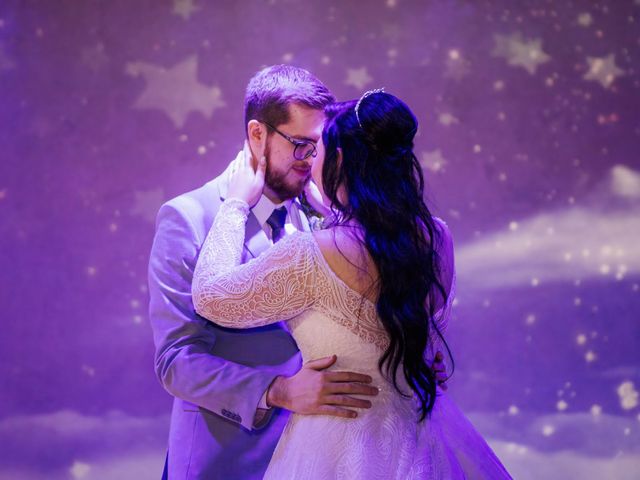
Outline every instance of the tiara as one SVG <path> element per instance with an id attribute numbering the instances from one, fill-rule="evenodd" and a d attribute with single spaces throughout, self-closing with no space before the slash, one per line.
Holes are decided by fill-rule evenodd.
<path id="1" fill-rule="evenodd" d="M 366 92 L 361 96 L 357 103 L 355 107 L 355 113 L 358 123 L 361 128 L 363 128 L 362 124 L 359 117 L 359 109 L 362 102 L 369 96 L 377 93 L 381 93 L 384 92 L 384 87 L 381 88 L 373 89 Z"/>

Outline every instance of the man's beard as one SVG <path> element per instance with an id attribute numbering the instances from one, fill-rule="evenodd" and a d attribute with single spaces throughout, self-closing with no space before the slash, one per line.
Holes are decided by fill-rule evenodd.
<path id="1" fill-rule="evenodd" d="M 306 184 L 309 179 L 295 186 L 287 183 L 286 178 L 288 172 L 275 172 L 270 167 L 269 157 L 270 149 L 268 144 L 264 154 L 267 159 L 267 162 L 265 178 L 265 184 L 270 189 L 282 200 L 286 200 L 294 198 L 300 195 L 303 191 Z"/>

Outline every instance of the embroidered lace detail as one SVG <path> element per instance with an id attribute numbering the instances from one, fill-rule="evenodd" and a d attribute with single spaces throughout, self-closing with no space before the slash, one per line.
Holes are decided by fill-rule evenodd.
<path id="1" fill-rule="evenodd" d="M 206 282 L 211 273 L 220 274 L 228 271 L 240 263 L 244 238 L 245 225 L 249 212 L 249 207 L 246 202 L 238 199 L 227 199 L 220 207 L 207 238 L 210 242 L 205 244 L 201 250 L 195 271 L 201 275 L 194 275 L 194 283 L 197 277 L 198 281 Z M 212 248 L 211 242 L 215 244 L 216 248 Z"/>
<path id="2" fill-rule="evenodd" d="M 388 336 L 378 317 L 375 304 L 370 301 L 344 283 L 333 271 L 327 263 L 311 233 L 303 233 L 299 235 L 307 236 L 311 239 L 312 254 L 319 270 L 315 285 L 317 301 L 314 307 L 333 321 L 346 328 L 366 342 L 374 345 L 383 351 L 388 347 Z"/>
<path id="3" fill-rule="evenodd" d="M 235 205 L 227 205 L 226 200 L 221 207 L 202 248 L 194 273 L 192 292 L 194 306 L 198 314 L 223 326 L 234 328 L 252 328 L 292 318 L 309 308 L 315 300 L 313 287 L 317 273 L 317 268 L 306 244 L 295 240 L 298 235 L 293 235 L 280 241 L 265 254 L 239 266 L 244 240 L 244 223 L 247 215 Z"/>
<path id="4" fill-rule="evenodd" d="M 221 325 L 234 328 L 250 328 L 293 318 L 312 306 L 333 321 L 346 328 L 366 342 L 373 344 L 383 352 L 388 346 L 388 336 L 378 317 L 375 304 L 348 286 L 331 270 L 311 233 L 299 232 L 285 238 L 263 255 L 243 265 L 239 265 L 244 241 L 244 226 L 248 213 L 247 203 L 234 199 L 228 199 L 221 206 L 203 246 L 194 274 L 193 287 L 193 298 L 196 311 L 201 315 Z M 446 329 L 454 295 L 455 279 L 446 305 L 436 313 L 435 320 L 442 333 Z"/>

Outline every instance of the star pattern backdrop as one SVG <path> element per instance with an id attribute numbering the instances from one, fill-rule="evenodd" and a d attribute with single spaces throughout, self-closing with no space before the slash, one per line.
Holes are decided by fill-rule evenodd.
<path id="1" fill-rule="evenodd" d="M 421 122 L 414 150 L 425 171 L 429 204 L 451 227 L 457 248 L 458 294 L 448 335 L 457 366 L 449 390 L 513 473 L 519 479 L 636 479 L 640 470 L 640 411 L 638 407 L 640 318 L 640 74 L 640 0 L 565 1 L 537 0 L 449 1 L 399 0 L 344 1 L 66 0 L 51 2 L 8 0 L 0 3 L 0 295 L 2 327 L 0 350 L 0 477 L 15 479 L 158 479 L 163 465 L 171 400 L 153 374 L 153 346 L 147 314 L 146 268 L 157 209 L 164 200 L 201 185 L 218 174 L 235 155 L 243 140 L 242 105 L 245 83 L 261 66 L 287 62 L 310 69 L 342 99 L 357 98 L 366 89 L 382 86 L 409 103 Z"/>

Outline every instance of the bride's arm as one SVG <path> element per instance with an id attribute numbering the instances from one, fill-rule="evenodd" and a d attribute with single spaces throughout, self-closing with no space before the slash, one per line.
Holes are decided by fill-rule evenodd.
<path id="1" fill-rule="evenodd" d="M 236 266 L 240 265 L 244 242 L 245 226 L 250 210 L 249 205 L 243 200 L 236 198 L 227 198 L 220 206 L 200 252 L 193 276 L 192 289 L 210 277 L 227 272 Z"/>
<path id="2" fill-rule="evenodd" d="M 245 264 L 239 265 L 243 248 L 245 223 L 249 210 L 247 203 L 237 199 L 228 199 L 221 206 L 203 246 L 195 269 L 192 286 L 193 304 L 198 314 L 219 325 L 234 328 L 252 328 L 292 318 L 308 308 L 313 302 L 316 265 L 313 259 L 312 237 L 302 234 L 296 234 L 286 237 L 268 251 Z"/>

